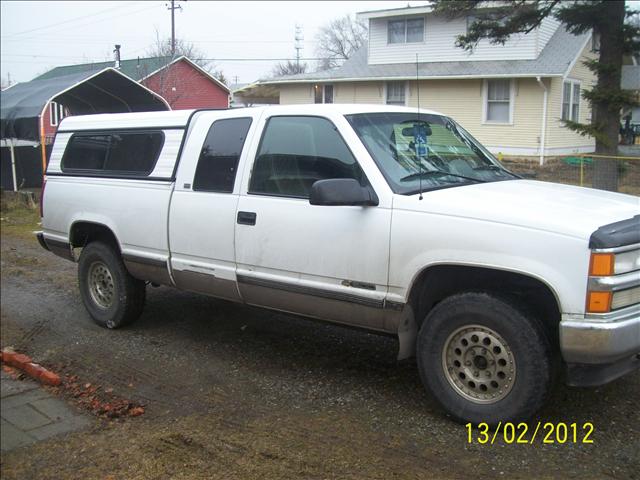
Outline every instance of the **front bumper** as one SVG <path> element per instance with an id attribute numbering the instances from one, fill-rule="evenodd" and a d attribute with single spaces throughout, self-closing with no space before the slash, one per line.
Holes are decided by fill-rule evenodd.
<path id="1" fill-rule="evenodd" d="M 568 383 L 572 385 L 598 385 L 606 383 L 635 369 L 640 367 L 640 304 L 636 304 L 605 315 L 599 315 L 597 319 L 586 317 L 564 317 L 560 324 L 560 346 L 563 357 L 568 366 L 569 379 Z"/>

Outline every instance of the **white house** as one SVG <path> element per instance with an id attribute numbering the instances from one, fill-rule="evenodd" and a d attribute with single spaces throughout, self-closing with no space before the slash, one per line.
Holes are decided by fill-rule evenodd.
<path id="1" fill-rule="evenodd" d="M 281 104 L 308 103 L 381 103 L 417 106 L 419 93 L 420 106 L 451 115 L 493 152 L 513 156 L 548 156 L 594 151 L 595 143 L 592 138 L 581 136 L 564 127 L 560 119 L 590 122 L 591 110 L 581 93 L 595 84 L 596 76 L 581 63 L 596 56 L 590 34 L 574 35 L 568 32 L 554 18 L 546 18 L 538 28 L 528 34 L 515 35 L 504 45 L 492 45 L 485 39 L 470 53 L 455 46 L 456 37 L 464 33 L 473 18 L 450 19 L 433 13 L 431 7 L 421 6 L 358 13 L 359 18 L 369 22 L 369 42 L 338 69 L 269 79 L 261 83 L 279 87 Z"/>

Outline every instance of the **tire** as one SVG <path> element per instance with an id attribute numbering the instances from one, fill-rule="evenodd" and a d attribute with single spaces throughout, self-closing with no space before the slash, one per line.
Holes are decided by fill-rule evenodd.
<path id="1" fill-rule="evenodd" d="M 527 420 L 542 406 L 550 390 L 553 371 L 553 358 L 551 346 L 542 326 L 535 318 L 527 315 L 507 301 L 485 293 L 462 293 L 447 298 L 438 304 L 426 317 L 418 334 L 417 349 L 417 360 L 420 376 L 424 385 L 446 411 L 458 421 L 494 425 L 499 422 Z"/>
<path id="2" fill-rule="evenodd" d="M 134 278 L 128 273 L 120 256 L 113 247 L 106 243 L 96 241 L 88 244 L 83 250 L 79 261 L 78 270 L 79 288 L 84 305 L 90 315 L 97 324 L 106 328 L 114 329 L 130 324 L 140 316 L 144 307 L 146 290 L 145 282 Z"/>

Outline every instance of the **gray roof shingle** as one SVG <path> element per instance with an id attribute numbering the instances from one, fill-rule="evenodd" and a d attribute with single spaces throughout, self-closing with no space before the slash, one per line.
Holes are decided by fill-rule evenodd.
<path id="1" fill-rule="evenodd" d="M 443 62 L 427 62 L 418 64 L 418 74 L 420 78 L 477 77 L 486 77 L 510 75 L 515 76 L 562 76 L 581 51 L 590 34 L 574 35 L 559 27 L 538 57 L 532 60 L 461 61 Z M 260 83 L 292 83 L 318 81 L 336 81 L 378 79 L 413 79 L 416 75 L 415 63 L 371 65 L 367 63 L 367 48 L 363 47 L 340 67 L 335 69 L 303 74 L 278 77 L 264 80 Z"/>

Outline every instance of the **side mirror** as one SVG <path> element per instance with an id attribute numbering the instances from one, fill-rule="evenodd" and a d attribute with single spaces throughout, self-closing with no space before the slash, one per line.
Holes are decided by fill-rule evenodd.
<path id="1" fill-rule="evenodd" d="M 327 179 L 314 182 L 311 188 L 309 200 L 311 205 L 340 206 L 377 206 L 379 201 L 375 193 L 371 188 L 363 187 L 354 179 Z"/>

